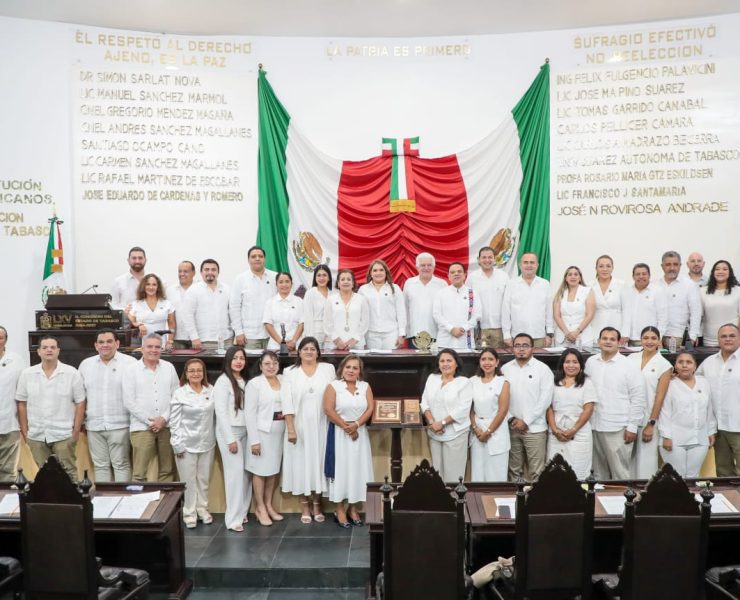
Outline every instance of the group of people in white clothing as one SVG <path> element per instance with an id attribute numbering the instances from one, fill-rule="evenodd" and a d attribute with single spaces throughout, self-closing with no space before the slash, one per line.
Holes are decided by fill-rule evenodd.
<path id="1" fill-rule="evenodd" d="M 560 452 L 582 480 L 593 471 L 598 480 L 648 479 L 658 470 L 659 456 L 684 477 L 698 477 L 709 448 L 716 445 L 718 476 L 740 474 L 737 419 L 740 414 L 740 379 L 731 372 L 737 362 L 740 343 L 737 324 L 729 323 L 719 329 L 720 352 L 708 358 L 698 370 L 695 353 L 683 351 L 677 354 L 674 367 L 660 354 L 661 334 L 650 325 L 641 332 L 642 351 L 625 356 L 619 352 L 620 331 L 608 326 L 601 330 L 597 339 L 600 351 L 585 361 L 580 351 L 569 347 L 561 353 L 555 373 L 533 356 L 534 340 L 528 333 L 513 336 L 514 359 L 501 367 L 497 350 L 488 347 L 479 353 L 477 374 L 469 379 L 462 375 L 462 363 L 455 349 L 442 349 L 437 356 L 437 372 L 429 376 L 420 402 L 426 424 L 433 464 L 447 482 L 465 476 L 469 447 L 471 481 L 513 481 L 519 477 L 536 478 L 549 459 Z"/>

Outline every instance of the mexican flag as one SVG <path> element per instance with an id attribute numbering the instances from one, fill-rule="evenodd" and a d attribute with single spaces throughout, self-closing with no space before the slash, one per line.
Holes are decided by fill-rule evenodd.
<path id="1" fill-rule="evenodd" d="M 340 268 L 352 268 L 360 284 L 365 281 L 367 267 L 375 258 L 386 260 L 398 285 L 416 274 L 415 256 L 424 250 L 436 256 L 436 275 L 445 278 L 449 264 L 454 261 L 473 266 L 480 246 L 493 246 L 498 266 L 515 273 L 517 258 L 524 251 L 536 251 L 540 258 L 540 276 L 549 277 L 549 64 L 545 64 L 532 84 L 506 119 L 474 146 L 452 155 L 431 158 L 423 156 L 423 139 L 379 137 L 379 155 L 360 161 L 343 161 L 320 152 L 301 132 L 276 96 L 262 70 L 259 74 L 259 224 L 257 243 L 266 249 L 268 268 L 292 272 L 295 285 L 311 285 L 313 268 L 322 263 L 328 264 L 334 273 Z"/>
<path id="2" fill-rule="evenodd" d="M 48 294 L 66 293 L 66 285 L 63 272 L 64 262 L 63 244 L 61 234 L 61 226 L 64 222 L 55 215 L 48 220 L 50 225 L 42 281 L 42 301 L 45 305 Z"/>

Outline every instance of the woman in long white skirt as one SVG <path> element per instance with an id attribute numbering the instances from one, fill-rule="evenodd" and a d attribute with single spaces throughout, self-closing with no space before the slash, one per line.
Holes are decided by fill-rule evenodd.
<path id="1" fill-rule="evenodd" d="M 471 378 L 473 402 L 470 414 L 471 426 L 470 444 L 471 464 L 471 481 L 506 481 L 507 477 L 510 442 L 509 432 L 505 422 L 508 415 L 509 401 L 509 384 L 501 374 L 499 367 L 499 356 L 495 350 L 489 348 L 482 351 L 479 356 L 479 365 L 477 375 Z"/>
<path id="2" fill-rule="evenodd" d="M 213 388 L 209 385 L 204 361 L 198 359 L 190 359 L 185 363 L 180 381 L 180 387 L 174 392 L 171 404 L 169 424 L 171 435 L 171 443 L 180 477 L 186 484 L 184 493 L 183 518 L 186 527 L 195 528 L 198 517 L 205 525 L 213 523 L 213 518 L 208 509 L 208 490 L 216 443 L 214 428 L 214 401 L 212 395 Z"/>
<path id="3" fill-rule="evenodd" d="M 304 336 L 318 339 L 320 349 L 329 349 L 333 347 L 332 342 L 326 338 L 324 330 L 324 312 L 327 300 L 332 292 L 332 274 L 330 269 L 327 265 L 321 264 L 314 269 L 312 286 L 303 297 Z"/>
<path id="4" fill-rule="evenodd" d="M 350 354 L 343 359 L 338 368 L 338 378 L 327 387 L 324 396 L 324 410 L 330 422 L 327 438 L 327 444 L 325 460 L 325 473 L 328 477 L 329 499 L 337 504 L 334 518 L 339 527 L 348 528 L 352 525 L 363 526 L 358 510 L 357 503 L 366 501 L 367 483 L 374 481 L 371 447 L 366 425 L 371 419 L 374 408 L 374 400 L 372 392 L 367 382 L 363 380 L 363 364 L 358 356 Z M 346 499 L 348 506 L 343 505 Z"/>
<path id="5" fill-rule="evenodd" d="M 245 393 L 245 418 L 249 443 L 249 451 L 247 455 L 247 470 L 252 473 L 256 515 L 260 525 L 269 526 L 275 521 L 281 521 L 284 517 L 273 508 L 272 501 L 282 461 L 283 446 L 286 429 L 286 418 L 283 412 L 283 406 L 289 402 L 290 389 L 279 374 L 279 359 L 275 352 L 268 350 L 261 355 L 259 363 L 261 375 L 250 380 L 247 385 Z M 288 441 L 295 441 L 294 417 L 290 414 L 287 418 Z"/>
<path id="6" fill-rule="evenodd" d="M 641 479 L 650 479 L 658 469 L 658 458 L 659 436 L 655 426 L 661 411 L 665 396 L 673 371 L 673 366 L 659 353 L 662 346 L 660 331 L 651 325 L 643 329 L 640 338 L 643 350 L 628 356 L 628 360 L 635 362 L 640 368 L 646 386 L 647 410 L 642 424 L 641 433 L 635 441 L 635 452 L 632 469 L 632 476 Z"/>
<path id="7" fill-rule="evenodd" d="M 660 453 L 664 461 L 670 463 L 681 476 L 687 478 L 699 477 L 701 468 L 710 447 L 714 446 L 717 430 L 717 424 L 711 400 L 710 387 L 706 379 L 695 375 L 697 364 L 693 354 L 683 352 L 677 356 L 675 364 L 676 377 L 671 380 L 660 415 L 659 428 L 662 441 Z"/>
<path id="8" fill-rule="evenodd" d="M 216 418 L 216 438 L 223 463 L 226 507 L 224 520 L 227 529 L 238 532 L 243 532 L 243 524 L 248 521 L 248 511 L 251 503 L 252 489 L 251 477 L 246 470 L 246 451 L 247 435 L 244 414 L 244 392 L 247 375 L 247 362 L 245 350 L 239 346 L 231 346 L 226 352 L 223 363 L 222 372 L 214 385 L 213 396 Z"/>
<path id="9" fill-rule="evenodd" d="M 590 423 L 597 397 L 595 388 L 584 372 L 584 361 L 580 352 L 575 349 L 566 349 L 561 356 L 556 370 L 552 404 L 547 411 L 547 420 L 550 428 L 547 453 L 548 461 L 558 453 L 570 464 L 579 479 L 585 479 L 591 472 L 593 448 L 592 433 Z"/>
<path id="10" fill-rule="evenodd" d="M 299 344 L 296 364 L 286 369 L 282 380 L 288 384 L 291 392 L 283 407 L 283 411 L 286 417 L 293 414 L 296 438 L 292 443 L 286 438 L 283 454 L 282 491 L 301 496 L 302 513 L 301 522 L 307 525 L 313 519 L 317 522 L 323 522 L 325 518 L 321 508 L 321 495 L 327 492 L 327 482 L 324 473 L 324 458 L 328 421 L 323 409 L 323 397 L 327 386 L 336 378 L 334 368 L 330 364 L 319 361 L 321 354 L 318 339 L 309 336 L 303 338 Z"/>

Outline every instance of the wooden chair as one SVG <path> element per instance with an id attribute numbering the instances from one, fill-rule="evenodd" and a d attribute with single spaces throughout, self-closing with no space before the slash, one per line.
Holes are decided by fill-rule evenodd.
<path id="1" fill-rule="evenodd" d="M 460 483 L 452 494 L 436 471 L 425 458 L 406 479 L 395 498 L 391 498 L 392 487 L 388 483 L 388 477 L 381 489 L 383 496 L 383 571 L 378 576 L 377 587 L 380 597 L 386 600 L 451 600 L 471 597 L 473 592 L 472 581 L 464 573 L 465 550 L 465 496 L 467 489 Z"/>
<path id="2" fill-rule="evenodd" d="M 490 588 L 499 598 L 512 597 L 519 599 L 557 599 L 578 597 L 587 600 L 591 597 L 591 575 L 595 496 L 594 487 L 596 482 L 592 474 L 586 481 L 585 489 L 578 480 L 574 471 L 561 455 L 557 454 L 548 464 L 529 490 L 525 491 L 526 482 L 520 478 L 517 482 L 515 543 L 516 551 L 513 590 L 494 586 Z"/>
<path id="3" fill-rule="evenodd" d="M 712 494 L 707 488 L 701 492 L 702 502 L 698 503 L 686 484 L 670 464 L 666 463 L 653 477 L 638 498 L 636 492 L 630 488 L 626 491 L 622 560 L 619 575 L 595 576 L 597 587 L 610 598 L 620 598 L 624 600 L 653 600 L 657 598 L 679 598 L 683 600 L 704 598 L 704 577 Z"/>
<path id="4" fill-rule="evenodd" d="M 143 599 L 148 597 L 149 577 L 146 571 L 113 567 L 101 567 L 95 555 L 92 502 L 90 496 L 91 483 L 86 473 L 79 486 L 72 482 L 55 457 L 51 456 L 39 471 L 34 482 L 30 484 L 23 478 L 19 486 L 23 575 L 25 598 L 29 600 L 96 599 L 115 600 L 133 598 Z"/>

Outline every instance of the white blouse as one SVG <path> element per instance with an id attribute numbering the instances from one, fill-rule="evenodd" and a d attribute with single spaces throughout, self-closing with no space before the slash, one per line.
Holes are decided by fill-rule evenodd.
<path id="1" fill-rule="evenodd" d="M 147 331 L 147 335 L 159 331 L 169 329 L 167 324 L 168 316 L 175 312 L 173 305 L 169 300 L 165 299 L 158 300 L 153 310 L 149 308 L 145 299 L 133 302 L 131 308 L 130 312 L 135 318 L 137 323 L 145 325 Z"/>
<path id="2" fill-rule="evenodd" d="M 655 402 L 658 384 L 661 377 L 666 371 L 670 371 L 674 368 L 669 361 L 663 357 L 660 353 L 656 353 L 647 363 L 644 368 L 641 367 L 642 361 L 643 351 L 627 355 L 627 359 L 633 363 L 640 369 L 646 385 L 647 404 L 645 417 L 643 425 L 644 427 L 650 418 L 653 406 Z"/>
<path id="3" fill-rule="evenodd" d="M 708 437 L 717 432 L 717 423 L 711 401 L 710 387 L 705 378 L 696 375 L 694 388 L 691 388 L 682 380 L 675 378 L 670 382 L 658 423 L 661 437 L 671 439 L 673 443 L 680 446 L 695 445 L 708 446 Z"/>
<path id="4" fill-rule="evenodd" d="M 281 325 L 284 325 L 286 330 L 285 337 L 286 341 L 292 339 L 299 325 L 304 322 L 303 311 L 303 300 L 290 293 L 286 298 L 282 298 L 278 293 L 266 302 L 263 316 L 263 323 L 272 325 L 279 336 L 281 333 Z M 270 349 L 279 349 L 280 343 L 270 337 L 267 348 Z"/>
<path id="5" fill-rule="evenodd" d="M 478 427 L 486 430 L 499 412 L 499 399 L 506 380 L 504 376 L 494 376 L 491 381 L 484 383 L 479 375 L 470 378 L 472 389 L 472 405 Z M 492 434 L 486 443 L 489 454 L 494 455 L 510 449 L 510 438 L 507 423 L 508 413 L 501 424 Z"/>
<path id="6" fill-rule="evenodd" d="M 718 347 L 718 331 L 721 326 L 728 323 L 740 324 L 740 286 L 735 286 L 730 294 L 725 294 L 725 290 L 719 290 L 712 294 L 708 294 L 705 287 L 700 294 L 704 317 L 702 322 L 703 342 L 705 346 Z"/>
<path id="7" fill-rule="evenodd" d="M 365 345 L 365 336 L 369 327 L 369 306 L 364 296 L 354 293 L 348 303 L 344 304 L 339 292 L 335 292 L 325 301 L 324 316 L 324 330 L 328 338 L 333 341 L 338 338 L 343 341 L 353 339 L 357 340 L 356 349 L 363 349 Z"/>
<path id="8" fill-rule="evenodd" d="M 369 311 L 369 330 L 375 333 L 393 333 L 399 336 L 405 336 L 407 319 L 403 292 L 397 284 L 390 285 L 386 283 L 378 289 L 371 283 L 367 283 L 360 287 L 358 293 L 368 301 Z"/>
<path id="9" fill-rule="evenodd" d="M 303 300 L 304 336 L 312 336 L 316 338 L 321 345 L 325 338 L 324 327 L 324 313 L 327 297 L 323 296 L 317 287 L 312 287 L 305 294 Z"/>
<path id="10" fill-rule="evenodd" d="M 246 427 L 243 408 L 238 410 L 235 409 L 235 401 L 233 389 L 231 382 L 225 374 L 222 374 L 215 383 L 212 395 L 214 402 L 216 418 L 216 426 L 222 441 L 229 444 L 237 441 L 237 437 L 234 435 L 233 428 L 242 428 Z M 243 391 L 245 387 L 244 379 L 237 383 Z"/>
<path id="11" fill-rule="evenodd" d="M 171 401 L 169 425 L 171 434 L 171 445 L 175 454 L 183 452 L 198 453 L 203 453 L 215 447 L 214 409 L 213 388 L 209 386 L 204 386 L 199 393 L 192 389 L 190 385 L 186 384 L 175 390 Z"/>
<path id="12" fill-rule="evenodd" d="M 574 386 L 568 387 L 555 385 L 553 393 L 552 407 L 557 425 L 562 429 L 568 429 L 572 428 L 580 417 L 586 404 L 598 402 L 596 391 L 594 386 L 590 378 L 586 378 L 583 385 L 579 387 Z M 587 431 L 591 429 L 590 423 L 586 422 L 580 430 Z"/>
<path id="13" fill-rule="evenodd" d="M 612 279 L 605 293 L 603 292 L 597 278 L 590 286 L 594 292 L 595 302 L 595 313 L 591 325 L 595 338 L 599 337 L 601 329 L 608 326 L 621 330 L 623 319 L 622 313 L 624 281 L 613 278 Z M 626 335 L 625 331 L 620 333 Z"/>
<path id="14" fill-rule="evenodd" d="M 269 433 L 272 428 L 274 412 L 282 412 L 283 406 L 290 405 L 290 387 L 281 375 L 276 376 L 281 383 L 280 390 L 273 390 L 264 374 L 249 380 L 245 393 L 245 418 L 249 445 L 260 444 L 260 432 Z"/>
<path id="15" fill-rule="evenodd" d="M 430 438 L 441 442 L 453 440 L 468 431 L 470 427 L 470 409 L 473 401 L 472 386 L 468 378 L 459 375 L 442 387 L 442 376 L 438 374 L 430 374 L 427 379 L 421 401 L 421 409 L 423 414 L 429 409 L 436 422 L 448 416 L 452 417 L 453 423 L 447 426 L 442 433 L 438 434 L 429 429 L 427 431 Z"/>

